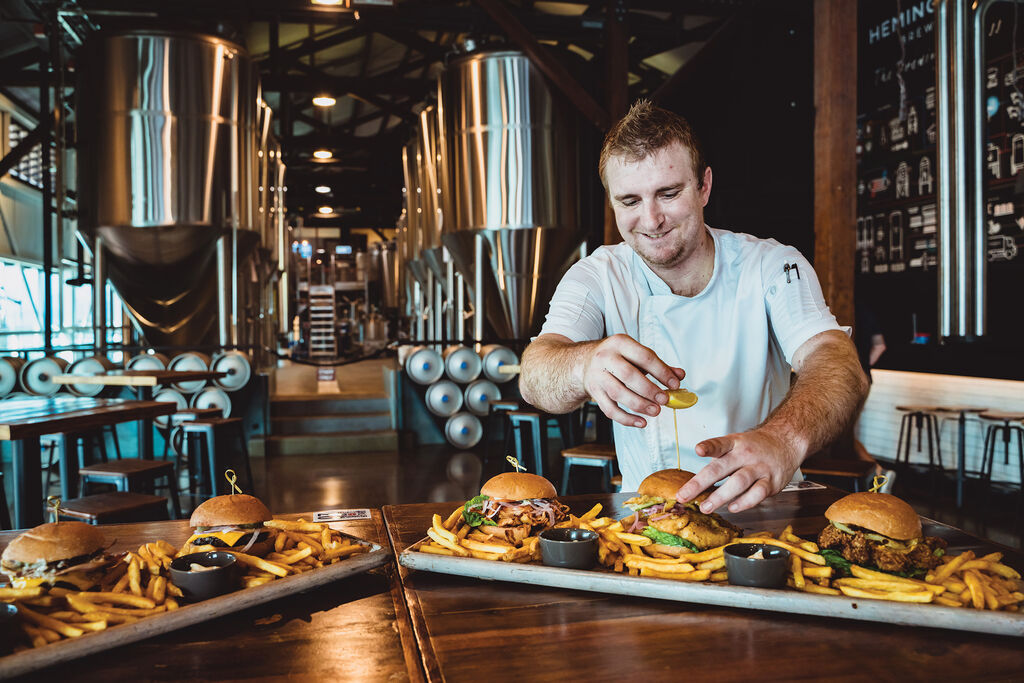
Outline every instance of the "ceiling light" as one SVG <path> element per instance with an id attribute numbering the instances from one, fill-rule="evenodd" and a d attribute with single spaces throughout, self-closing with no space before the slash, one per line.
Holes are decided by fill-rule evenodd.
<path id="1" fill-rule="evenodd" d="M 331 192 L 331 187 L 324 185 L 320 185 L 315 187 L 315 192 L 322 194 L 326 194 Z"/>
<path id="2" fill-rule="evenodd" d="M 332 214 L 334 211 L 333 207 L 329 206 L 320 206 L 318 209 L 318 213 L 323 214 Z"/>
<path id="3" fill-rule="evenodd" d="M 315 106 L 322 107 L 330 107 L 336 105 L 336 98 L 326 95 L 321 95 L 313 98 L 312 102 Z"/>
<path id="4" fill-rule="evenodd" d="M 317 5 L 334 6 L 343 4 L 344 0 L 311 0 L 311 4 Z"/>
<path id="5" fill-rule="evenodd" d="M 333 158 L 333 154 L 330 150 L 324 149 L 319 149 L 313 152 L 313 156 L 318 159 L 325 160 Z"/>

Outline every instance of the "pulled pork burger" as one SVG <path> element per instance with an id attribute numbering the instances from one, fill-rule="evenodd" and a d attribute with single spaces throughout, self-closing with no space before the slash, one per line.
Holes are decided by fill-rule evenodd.
<path id="1" fill-rule="evenodd" d="M 935 537 L 924 537 L 920 518 L 910 505 L 896 496 L 882 493 L 862 492 L 848 495 L 836 501 L 826 510 L 825 516 L 831 523 L 819 534 L 818 543 L 829 564 L 847 574 L 851 563 L 887 572 L 911 577 L 923 575 L 938 565 L 945 551 L 946 541 Z"/>
<path id="2" fill-rule="evenodd" d="M 482 486 L 480 494 L 466 502 L 462 514 L 466 523 L 480 531 L 507 541 L 516 545 L 534 533 L 553 526 L 565 518 L 570 509 L 557 500 L 555 487 L 546 479 L 540 476 L 523 472 L 507 472 L 493 477 Z"/>
<path id="3" fill-rule="evenodd" d="M 677 469 L 665 469 L 651 474 L 642 481 L 638 490 L 639 495 L 624 502 L 625 506 L 634 510 L 634 514 L 621 520 L 625 530 L 631 533 L 639 533 L 652 539 L 654 543 L 644 548 L 675 556 L 725 545 L 738 536 L 742 531 L 715 513 L 707 514 L 700 511 L 699 504 L 709 496 L 711 492 L 703 492 L 695 499 L 685 504 L 675 501 L 676 492 L 695 475 L 690 472 Z"/>
<path id="4" fill-rule="evenodd" d="M 23 533 L 10 542 L 0 557 L 0 571 L 8 577 L 15 588 L 29 588 L 42 585 L 53 586 L 64 584 L 69 589 L 86 590 L 97 584 L 104 569 L 116 561 L 115 557 L 106 555 L 105 551 L 108 546 L 102 533 L 97 527 L 79 521 L 62 521 L 38 526 Z"/>
<path id="5" fill-rule="evenodd" d="M 264 526 L 264 522 L 273 519 L 270 511 L 258 498 L 245 494 L 230 494 L 210 498 L 195 509 L 189 521 L 196 531 L 188 540 L 186 546 L 211 546 L 263 557 L 273 548 L 275 531 Z"/>

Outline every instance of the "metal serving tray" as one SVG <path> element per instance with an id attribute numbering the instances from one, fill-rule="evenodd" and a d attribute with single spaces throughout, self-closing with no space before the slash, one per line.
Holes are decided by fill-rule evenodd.
<path id="1" fill-rule="evenodd" d="M 142 640 L 297 593 L 384 565 L 391 560 L 391 552 L 377 544 L 342 533 L 347 538 L 370 547 L 370 552 L 351 556 L 335 564 L 278 579 L 258 586 L 243 589 L 197 603 L 183 605 L 175 610 L 152 615 L 131 624 L 123 624 L 75 638 L 69 638 L 43 646 L 0 657 L 0 680 L 24 674 L 56 664 Z"/>
<path id="2" fill-rule="evenodd" d="M 631 576 L 600 569 L 581 570 L 421 553 L 413 550 L 430 539 L 426 538 L 399 554 L 400 565 L 413 569 L 476 578 L 603 593 L 672 600 L 681 602 L 915 626 L 924 626 L 1020 637 L 1024 637 L 1024 614 L 947 607 L 929 604 L 916 604 L 805 593 L 794 590 L 754 588 Z"/>

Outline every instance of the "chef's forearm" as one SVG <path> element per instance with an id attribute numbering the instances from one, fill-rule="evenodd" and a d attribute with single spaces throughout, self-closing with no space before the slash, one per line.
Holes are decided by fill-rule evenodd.
<path id="1" fill-rule="evenodd" d="M 867 394 L 868 384 L 852 343 L 841 332 L 829 333 L 800 361 L 795 382 L 786 398 L 761 425 L 788 442 L 801 461 L 836 440 L 853 422 Z"/>
<path id="2" fill-rule="evenodd" d="M 519 388 L 525 401 L 549 413 L 560 414 L 572 411 L 588 398 L 583 381 L 588 352 L 597 342 L 574 343 L 567 340 L 552 339 L 545 336 L 537 339 L 528 346 L 522 355 Z"/>

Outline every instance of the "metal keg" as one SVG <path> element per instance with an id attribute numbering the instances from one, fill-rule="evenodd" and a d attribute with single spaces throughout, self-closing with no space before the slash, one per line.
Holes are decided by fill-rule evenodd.
<path id="1" fill-rule="evenodd" d="M 176 371 L 195 371 L 204 372 L 210 369 L 211 359 L 208 354 L 194 351 L 189 351 L 176 355 L 168 365 L 166 369 Z M 197 392 L 206 385 L 206 380 L 190 380 L 186 381 L 171 382 L 171 386 L 184 394 L 191 394 Z"/>
<path id="2" fill-rule="evenodd" d="M 210 370 L 216 372 L 226 372 L 226 376 L 213 379 L 213 384 L 222 389 L 229 392 L 237 391 L 245 386 L 251 377 L 251 365 L 247 355 L 237 350 L 229 350 L 215 354 L 210 364 Z"/>
<path id="3" fill-rule="evenodd" d="M 475 380 L 479 377 L 482 367 L 481 357 L 471 348 L 461 345 L 453 345 L 445 349 L 443 356 L 447 376 L 454 381 L 462 384 L 466 384 Z"/>
<path id="4" fill-rule="evenodd" d="M 440 379 L 444 372 L 444 363 L 440 354 L 432 348 L 425 346 L 413 347 L 406 358 L 405 369 L 410 378 L 418 384 L 430 384 Z"/>
<path id="5" fill-rule="evenodd" d="M 185 455 L 184 438 L 184 429 L 180 424 L 172 427 L 166 437 L 169 441 L 169 447 L 171 452 L 176 456 L 180 457 Z"/>
<path id="6" fill-rule="evenodd" d="M 231 412 L 231 401 L 227 393 L 217 387 L 206 387 L 193 396 L 190 402 L 190 407 L 196 409 L 202 409 L 217 408 L 221 409 L 223 417 L 229 417 Z"/>
<path id="7" fill-rule="evenodd" d="M 489 414 L 489 409 L 490 401 L 501 400 L 501 393 L 497 385 L 490 381 L 485 379 L 479 379 L 466 386 L 464 394 L 464 404 L 469 411 L 478 416 L 485 416 Z"/>
<path id="8" fill-rule="evenodd" d="M 443 417 L 448 417 L 456 413 L 462 408 L 463 400 L 463 395 L 460 387 L 450 380 L 441 380 L 429 386 L 427 390 L 425 399 L 428 410 L 433 414 Z"/>
<path id="9" fill-rule="evenodd" d="M 161 371 L 167 369 L 169 359 L 165 354 L 159 353 L 145 353 L 135 356 L 129 359 L 126 365 L 126 369 L 130 370 L 145 371 L 157 370 Z"/>
<path id="10" fill-rule="evenodd" d="M 117 366 L 103 355 L 94 355 L 94 356 L 82 358 L 72 363 L 68 369 L 68 374 L 86 376 L 104 375 Z M 94 397 L 104 393 L 110 394 L 119 391 L 118 387 L 108 387 L 98 384 L 79 383 L 68 385 L 69 392 L 77 396 Z"/>
<path id="11" fill-rule="evenodd" d="M 0 398 L 4 397 L 19 389 L 19 377 L 21 369 L 26 363 L 25 359 L 18 357 L 4 357 L 0 359 Z"/>
<path id="12" fill-rule="evenodd" d="M 469 412 L 459 412 L 449 417 L 445 425 L 445 435 L 449 443 L 458 448 L 472 448 L 482 439 L 482 427 L 479 418 Z"/>
<path id="13" fill-rule="evenodd" d="M 153 401 L 164 402 L 168 402 L 176 404 L 176 412 L 188 408 L 188 402 L 184 395 L 178 391 L 171 388 L 163 388 L 153 396 Z M 168 415 L 162 415 L 154 418 L 154 423 L 161 428 L 166 428 L 170 422 L 172 416 Z"/>
<path id="14" fill-rule="evenodd" d="M 482 346 L 480 353 L 482 361 L 482 371 L 485 378 L 496 383 L 505 383 L 514 378 L 515 374 L 505 374 L 500 372 L 501 367 L 507 365 L 516 365 L 520 362 L 516 354 L 510 348 L 497 344 Z"/>
<path id="15" fill-rule="evenodd" d="M 53 381 L 53 377 L 65 373 L 69 363 L 62 358 L 48 356 L 29 361 L 20 370 L 20 383 L 27 393 L 39 396 L 50 396 L 56 394 L 62 386 Z"/>

